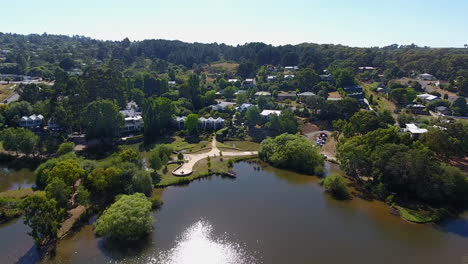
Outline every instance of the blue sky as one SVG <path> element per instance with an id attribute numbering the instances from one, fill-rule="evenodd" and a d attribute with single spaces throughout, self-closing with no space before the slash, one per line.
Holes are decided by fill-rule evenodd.
<path id="1" fill-rule="evenodd" d="M 128 37 L 132 40 L 159 38 L 164 39 L 175 39 L 191 42 L 239 44 L 259 41 L 275 45 L 294 44 L 306 42 L 342 44 L 352 46 L 383 46 L 395 43 L 437 47 L 461 47 L 468 42 L 468 0 L 380 0 L 307 0 L 278 1 L 274 0 L 200 0 L 196 1 L 182 0 L 126 0 L 81 0 L 77 1 L 57 0 L 0 0 L 0 32 L 27 33 L 47 33 L 71 35 L 84 35 L 99 39 L 118 40 Z"/>

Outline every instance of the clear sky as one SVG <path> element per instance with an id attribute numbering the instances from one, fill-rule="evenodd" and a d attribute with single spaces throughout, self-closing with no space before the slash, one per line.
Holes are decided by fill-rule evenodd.
<path id="1" fill-rule="evenodd" d="M 189 42 L 240 44 L 259 41 L 276 45 L 301 43 L 305 42 L 342 44 L 352 46 L 383 46 L 395 43 L 437 47 L 461 47 L 468 42 L 468 0 L 282 0 L 156 0 L 0 0 L 0 32 L 9 32 L 25 34 L 46 32 L 51 34 L 82 35 L 104 40 L 121 40 L 127 36 L 131 40 L 154 39 L 176 39 Z"/>

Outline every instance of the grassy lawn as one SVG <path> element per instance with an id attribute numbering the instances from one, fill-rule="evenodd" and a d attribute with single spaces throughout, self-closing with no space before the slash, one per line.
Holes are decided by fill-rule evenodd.
<path id="1" fill-rule="evenodd" d="M 401 207 L 400 206 L 396 206 L 396 208 L 400 214 L 401 217 L 406 220 L 415 223 L 426 223 L 433 222 L 438 220 L 436 216 L 433 213 L 425 211 L 419 211 Z"/>
<path id="2" fill-rule="evenodd" d="M 395 104 L 389 100 L 385 98 L 385 96 L 381 94 L 379 94 L 371 90 L 372 84 L 366 83 L 361 83 L 361 85 L 365 91 L 366 97 L 367 99 L 372 93 L 373 97 L 375 103 L 376 101 L 377 105 L 377 106 L 371 104 L 371 106 L 377 110 L 382 110 L 386 109 L 393 113 L 396 108 Z"/>
<path id="3" fill-rule="evenodd" d="M 226 141 L 222 143 L 221 142 L 217 142 L 217 147 L 220 148 L 232 149 L 232 148 L 240 150 L 251 151 L 258 151 L 260 148 L 260 144 L 255 142 L 247 141 Z"/>
<path id="4" fill-rule="evenodd" d="M 14 84 L 0 84 L 0 102 L 4 100 L 11 95 L 14 91 Z"/>
<path id="5" fill-rule="evenodd" d="M 161 169 L 159 172 L 161 178 L 160 182 L 155 187 L 166 187 L 172 185 L 180 185 L 187 184 L 194 180 L 205 177 L 215 174 L 226 174 L 230 169 L 228 166 L 228 160 L 231 159 L 234 161 L 237 161 L 250 158 L 251 157 L 223 157 L 221 162 L 221 157 L 215 157 L 211 159 L 211 171 L 209 171 L 206 158 L 196 163 L 193 169 L 193 173 L 186 177 L 180 177 L 174 176 L 171 172 L 179 165 L 173 164 L 168 165 L 167 172 L 163 173 Z"/>
<path id="6" fill-rule="evenodd" d="M 203 140 L 197 143 L 190 143 L 184 140 L 183 138 L 176 136 L 175 138 L 174 136 L 174 141 L 171 143 L 170 144 L 174 149 L 176 151 L 187 150 L 187 152 L 192 152 L 200 150 L 204 148 L 209 147 L 209 142 Z"/>

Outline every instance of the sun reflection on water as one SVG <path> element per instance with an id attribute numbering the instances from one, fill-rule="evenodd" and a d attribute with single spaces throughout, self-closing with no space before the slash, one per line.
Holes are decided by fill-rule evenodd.
<path id="1" fill-rule="evenodd" d="M 243 264 L 258 263 L 258 261 L 247 253 L 241 245 L 228 241 L 227 237 L 219 238 L 214 238 L 212 232 L 213 232 L 213 228 L 211 224 L 205 221 L 198 221 L 185 230 L 181 236 L 176 242 L 176 246 L 167 251 L 160 252 L 157 257 L 152 259 L 150 263 L 177 264 L 196 264 L 200 263 L 207 264 Z"/>

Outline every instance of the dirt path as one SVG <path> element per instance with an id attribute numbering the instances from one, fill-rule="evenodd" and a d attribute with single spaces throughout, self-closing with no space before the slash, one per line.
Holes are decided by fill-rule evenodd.
<path id="1" fill-rule="evenodd" d="M 211 151 L 203 153 L 187 154 L 184 155 L 184 159 L 187 161 L 183 165 L 179 167 L 172 172 L 174 176 L 185 176 L 189 175 L 193 172 L 193 168 L 196 163 L 201 160 L 208 157 L 214 157 L 219 156 L 220 152 L 216 145 L 216 139 L 214 136 L 211 145 Z M 222 152 L 222 156 L 247 156 L 256 155 L 259 153 L 256 151 L 229 151 L 227 152 Z"/>

